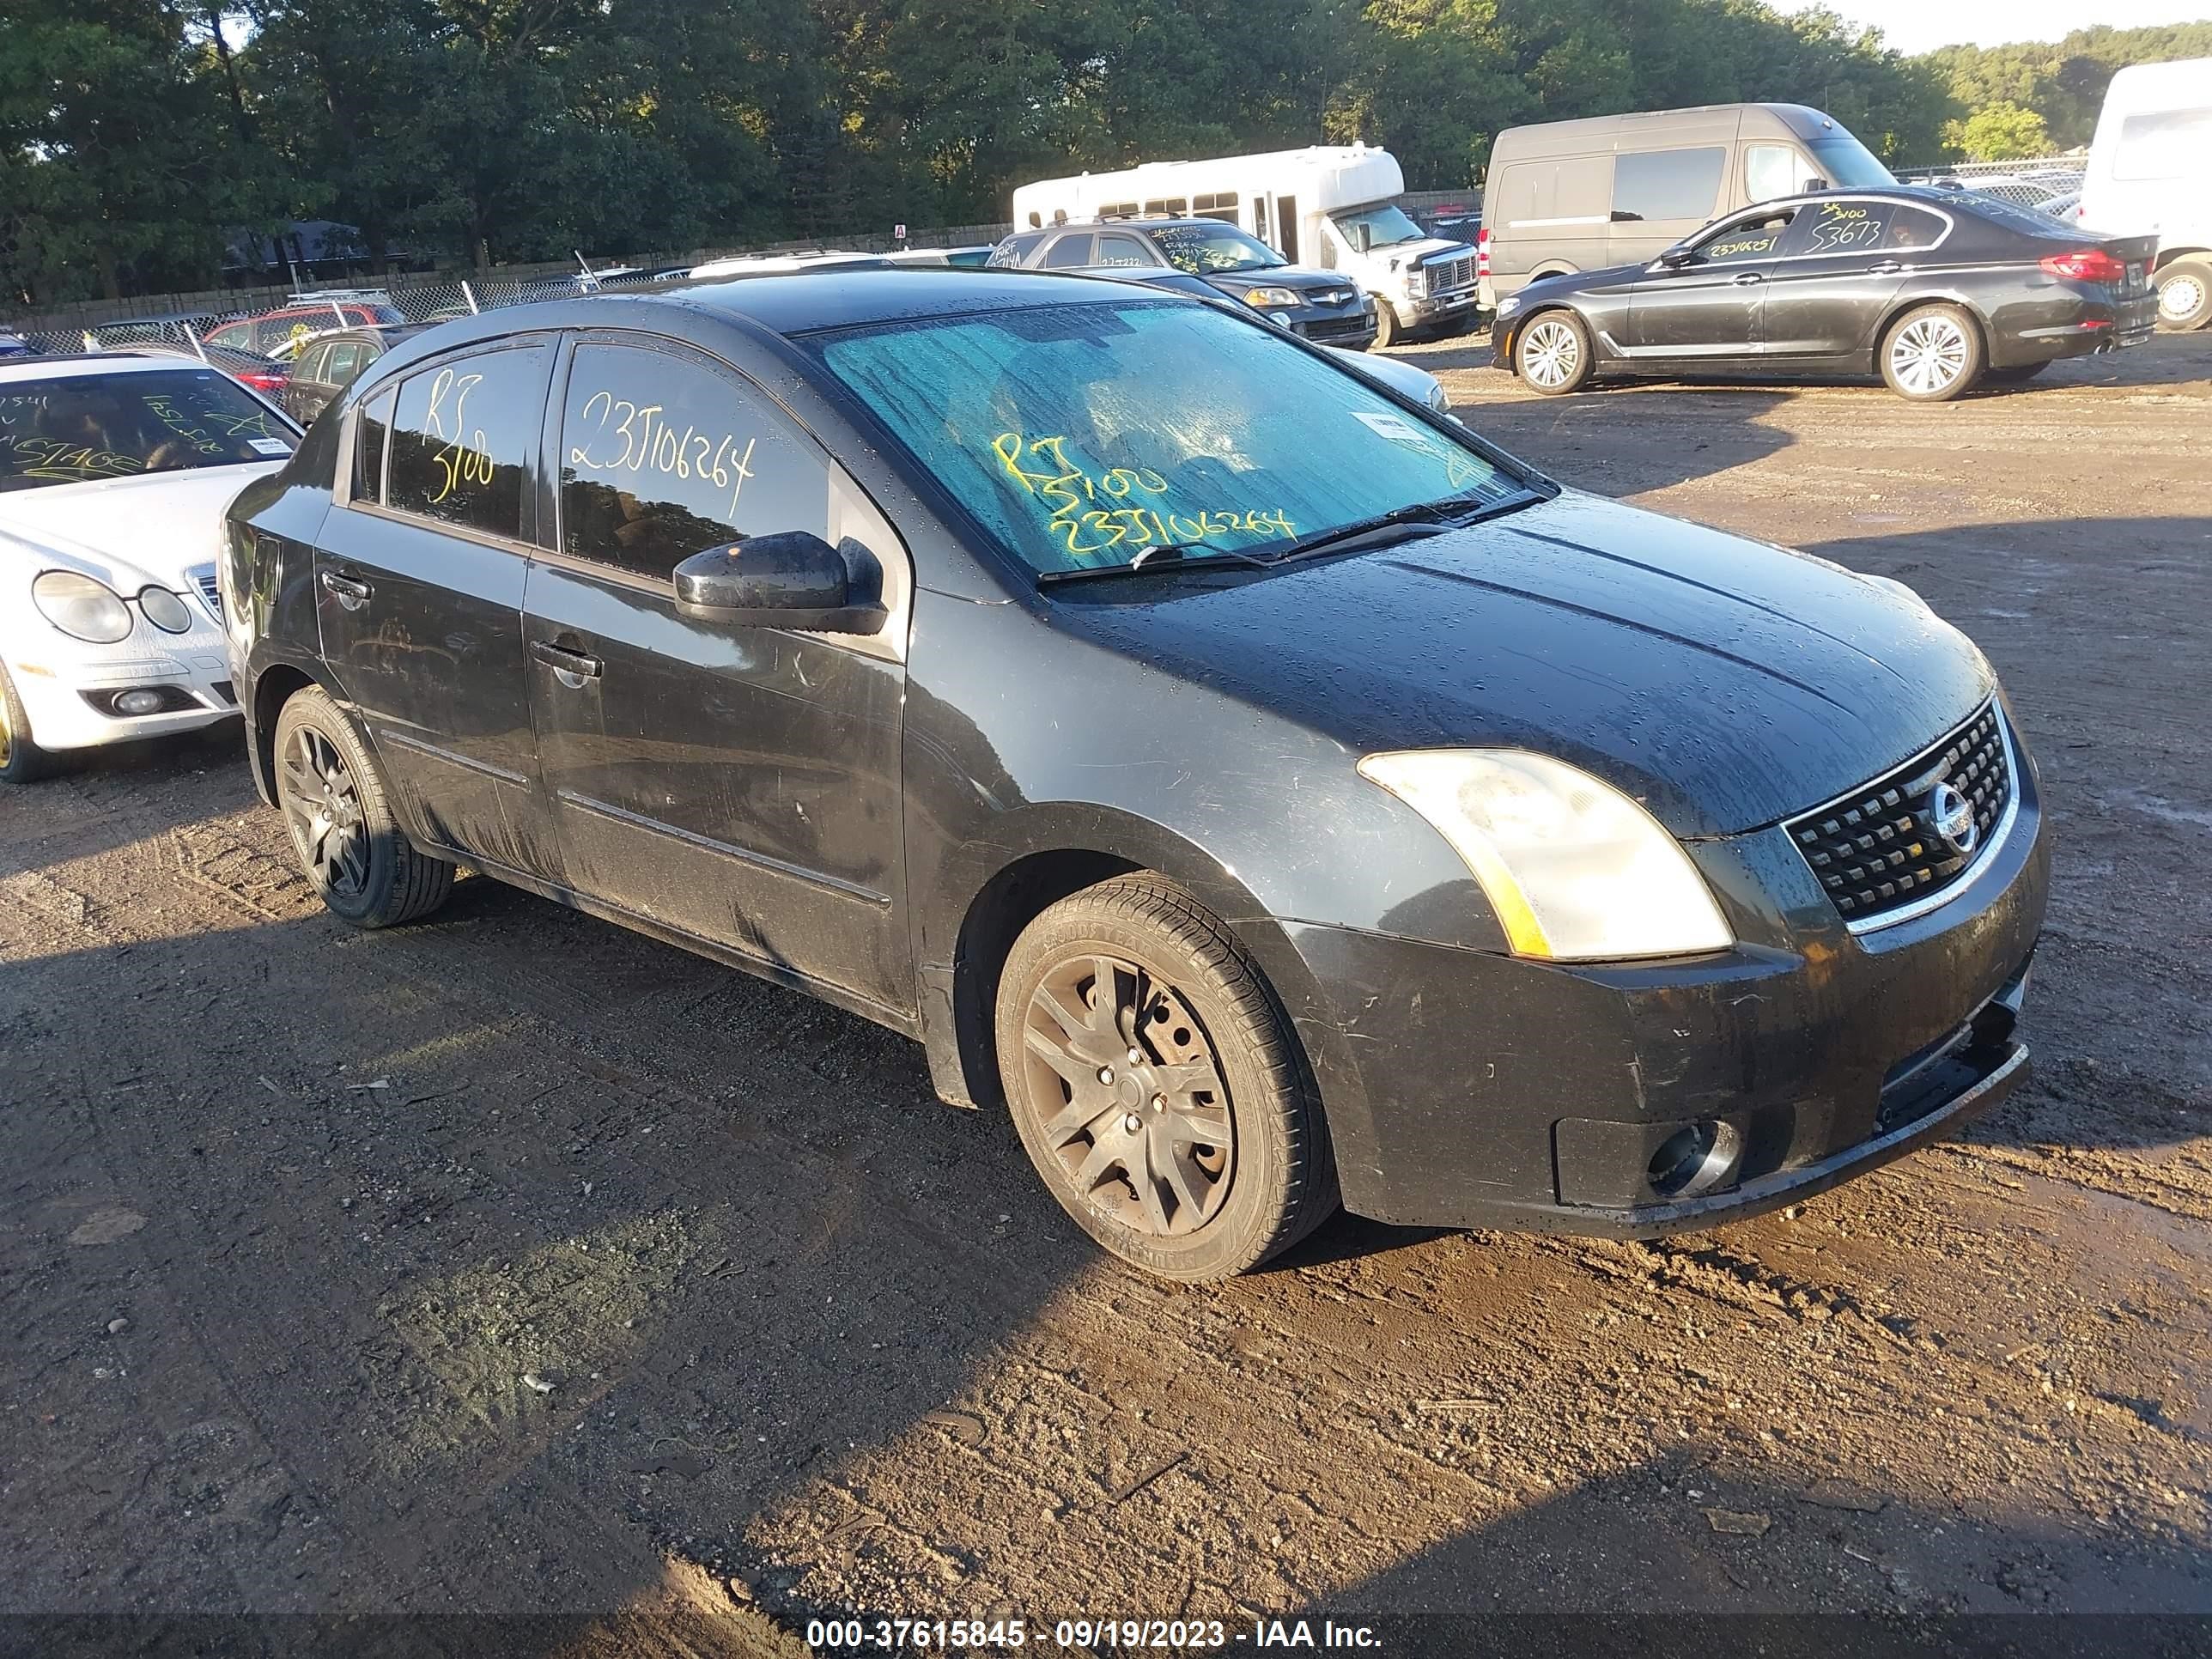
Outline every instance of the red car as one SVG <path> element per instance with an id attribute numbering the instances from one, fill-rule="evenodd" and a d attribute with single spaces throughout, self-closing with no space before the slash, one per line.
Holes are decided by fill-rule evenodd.
<path id="1" fill-rule="evenodd" d="M 344 327 L 403 325 L 408 319 L 386 300 L 374 297 L 332 297 L 327 300 L 310 300 L 296 295 L 294 303 L 252 317 L 229 322 L 205 333 L 207 343 L 251 351 L 267 357 L 294 339 Z"/>

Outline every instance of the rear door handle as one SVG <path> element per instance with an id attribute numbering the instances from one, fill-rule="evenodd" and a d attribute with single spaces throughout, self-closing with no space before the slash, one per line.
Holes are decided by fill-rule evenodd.
<path id="1" fill-rule="evenodd" d="M 553 670 L 559 679 L 570 689 L 579 689 L 588 680 L 599 678 L 604 668 L 600 659 L 580 651 L 572 650 L 545 641 L 532 641 L 530 647 L 532 658 Z"/>
<path id="2" fill-rule="evenodd" d="M 1735 285 L 1750 285 L 1762 283 L 1765 279 L 1763 274 L 1754 271 L 1747 271 L 1737 274 L 1732 280 Z"/>
<path id="3" fill-rule="evenodd" d="M 1871 264 L 1868 269 L 1874 274 L 1895 274 L 1904 271 L 1907 268 L 1899 262 L 1889 260 L 1882 260 Z"/>
<path id="4" fill-rule="evenodd" d="M 370 585 L 365 581 L 341 575 L 335 571 L 325 570 L 320 576 L 322 586 L 337 599 L 341 606 L 347 611 L 357 611 L 368 604 L 372 593 Z"/>

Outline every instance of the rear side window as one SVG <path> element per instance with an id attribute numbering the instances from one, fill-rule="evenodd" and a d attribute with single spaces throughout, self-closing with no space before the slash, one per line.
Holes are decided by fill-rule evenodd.
<path id="1" fill-rule="evenodd" d="M 326 345 L 309 347 L 301 353 L 293 371 L 295 378 L 305 380 L 320 380 L 325 378 L 324 370 L 331 356 L 331 348 Z"/>
<path id="2" fill-rule="evenodd" d="M 1615 222 L 1709 218 L 1717 203 L 1728 153 L 1723 147 L 1713 147 L 1620 154 L 1615 160 L 1611 216 Z"/>
<path id="3" fill-rule="evenodd" d="M 387 390 L 362 408 L 358 418 L 355 466 L 351 491 L 354 501 L 382 502 L 385 465 L 396 390 Z"/>
<path id="4" fill-rule="evenodd" d="M 1042 264 L 1047 269 L 1079 268 L 1091 264 L 1091 251 L 1095 239 L 1089 232 L 1064 235 L 1047 250 Z"/>
<path id="5" fill-rule="evenodd" d="M 544 411 L 548 354 L 541 346 L 494 349 L 424 369 L 400 385 L 392 427 L 386 504 L 397 510 L 514 539 L 521 536 L 521 506 Z"/>
<path id="6" fill-rule="evenodd" d="M 1000 242 L 992 250 L 988 264 L 995 268 L 1019 267 L 1042 239 L 1041 234 L 1033 232 L 1015 234 Z"/>
<path id="7" fill-rule="evenodd" d="M 1109 233 L 1098 236 L 1095 262 L 1099 266 L 1150 266 L 1155 264 L 1139 238 L 1127 234 Z"/>
<path id="8" fill-rule="evenodd" d="M 1820 201 L 1802 210 L 1784 251 L 1789 256 L 1926 249 L 1941 241 L 1948 227 L 1940 215 L 1893 201 Z"/>
<path id="9" fill-rule="evenodd" d="M 564 399 L 560 471 L 561 547 L 569 555 L 662 581 L 684 558 L 746 536 L 800 531 L 828 538 L 830 471 L 815 446 L 766 395 L 741 378 L 687 352 L 586 340 L 575 349 Z"/>
<path id="10" fill-rule="evenodd" d="M 340 387 L 350 383 L 360 371 L 362 346 L 352 342 L 325 347 L 325 355 L 317 378 Z"/>

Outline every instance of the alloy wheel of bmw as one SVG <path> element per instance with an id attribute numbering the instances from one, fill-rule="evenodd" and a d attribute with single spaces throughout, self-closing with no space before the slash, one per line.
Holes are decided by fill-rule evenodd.
<path id="1" fill-rule="evenodd" d="M 1889 362 L 1896 378 L 1911 395 L 1932 397 L 1949 389 L 1960 377 L 1969 359 L 1969 342 L 1964 329 L 1955 319 L 1937 313 L 1912 319 L 1893 335 L 1888 348 Z"/>
<path id="2" fill-rule="evenodd" d="M 313 726 L 303 724 L 294 729 L 287 751 L 279 757 L 280 797 L 296 849 L 320 890 L 340 902 L 358 902 L 367 896 L 369 877 L 369 849 L 361 795 L 350 768 L 331 736 Z"/>
<path id="3" fill-rule="evenodd" d="M 1052 967 L 1031 992 L 1023 1030 L 1030 1106 L 1060 1104 L 1035 1128 L 1077 1194 L 1124 1226 L 1162 1240 L 1192 1233 L 1218 1214 L 1235 1175 L 1236 1127 L 1228 1092 L 1204 1028 L 1179 991 L 1137 963 L 1112 954 L 1067 957 Z"/>
<path id="4" fill-rule="evenodd" d="M 1524 374 L 1530 383 L 1546 390 L 1560 390 L 1572 380 L 1581 358 L 1580 342 L 1572 328 L 1559 319 L 1542 319 L 1531 326 L 1525 338 L 1522 355 Z"/>

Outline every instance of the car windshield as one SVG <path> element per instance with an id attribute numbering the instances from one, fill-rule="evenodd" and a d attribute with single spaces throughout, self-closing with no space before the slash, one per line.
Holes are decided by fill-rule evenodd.
<path id="1" fill-rule="evenodd" d="M 1812 140 L 1810 146 L 1821 174 L 1832 187 L 1857 189 L 1894 185 L 1898 182 L 1888 168 L 1855 137 L 1844 132 Z"/>
<path id="2" fill-rule="evenodd" d="M 912 319 L 816 335 L 805 343 L 1002 544 L 1038 573 L 1125 566 L 1150 547 L 1171 544 L 1253 552 L 1445 497 L 1467 497 L 1470 508 L 1520 495 L 1523 481 L 1466 441 L 1407 411 L 1358 376 L 1207 305 L 1133 301 L 1006 308 L 989 315 Z"/>
<path id="3" fill-rule="evenodd" d="M 1263 243 L 1224 222 L 1194 221 L 1154 230 L 1151 234 L 1157 247 L 1172 266 L 1188 274 L 1200 275 L 1272 268 L 1286 263 L 1280 255 Z"/>
<path id="4" fill-rule="evenodd" d="M 158 372 L 77 375 L 0 382 L 0 492 L 132 477 L 149 473 L 283 459 L 292 453 L 295 440 L 282 418 L 227 377 L 210 368 Z"/>
<path id="5" fill-rule="evenodd" d="M 1366 227 L 1370 248 L 1389 246 L 1425 239 L 1425 232 L 1395 204 L 1385 204 L 1377 206 L 1336 211 L 1331 215 L 1332 222 L 1352 248 L 1359 248 L 1361 227 Z"/>

